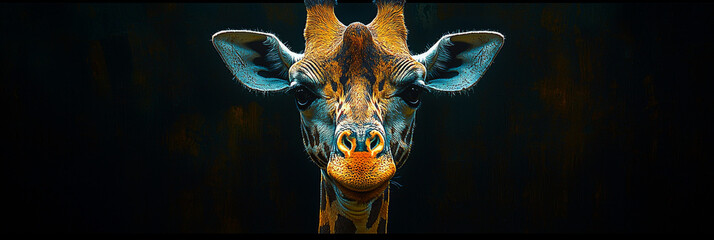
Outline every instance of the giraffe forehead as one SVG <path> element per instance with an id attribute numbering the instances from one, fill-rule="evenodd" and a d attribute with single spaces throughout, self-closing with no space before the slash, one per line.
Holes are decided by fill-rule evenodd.
<path id="1" fill-rule="evenodd" d="M 363 45 L 358 47 L 344 47 L 339 49 L 335 49 L 331 54 L 326 54 L 320 57 L 304 58 L 298 65 L 297 69 L 305 73 L 319 90 L 321 90 L 327 95 L 333 95 L 337 97 L 345 96 L 358 90 L 365 90 L 370 93 L 379 92 L 390 89 L 396 80 L 408 74 L 415 66 L 420 67 L 419 63 L 409 56 L 396 55 L 384 50 L 374 45 Z"/>
<path id="2" fill-rule="evenodd" d="M 321 79 L 328 83 L 335 78 L 342 81 L 343 86 L 347 85 L 346 81 L 351 78 L 366 79 L 371 84 L 375 83 L 375 78 L 388 72 L 397 65 L 406 61 L 395 61 L 397 60 L 412 59 L 406 46 L 406 39 L 400 35 L 388 34 L 379 34 L 372 26 L 363 24 L 359 22 L 354 22 L 343 29 L 337 34 L 333 33 L 311 34 L 310 38 L 306 40 L 308 45 L 314 42 L 321 42 L 320 47 L 314 47 L 306 50 L 304 61 L 309 62 L 313 65 L 327 65 L 315 67 L 336 77 L 332 79 Z M 310 32 L 323 32 L 325 29 L 315 29 Z M 404 44 L 394 44 L 395 42 Z"/>

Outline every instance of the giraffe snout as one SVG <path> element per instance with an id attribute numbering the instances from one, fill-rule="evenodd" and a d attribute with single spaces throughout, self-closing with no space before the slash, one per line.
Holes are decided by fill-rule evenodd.
<path id="1" fill-rule="evenodd" d="M 337 147 L 342 155 L 334 153 L 327 166 L 327 173 L 342 186 L 352 191 L 361 192 L 365 192 L 384 187 L 386 183 L 394 175 L 396 168 L 391 155 L 385 148 L 385 140 L 383 135 L 377 130 L 368 130 L 361 134 L 356 133 L 348 129 L 340 132 L 337 138 Z"/>

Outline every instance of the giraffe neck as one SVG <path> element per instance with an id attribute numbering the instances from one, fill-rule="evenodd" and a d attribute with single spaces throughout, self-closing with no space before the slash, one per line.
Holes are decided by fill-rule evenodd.
<path id="1" fill-rule="evenodd" d="M 321 190 L 319 220 L 319 233 L 386 233 L 389 199 L 389 189 L 388 185 L 384 190 L 375 197 L 365 201 L 351 200 L 345 197 L 340 190 L 328 176 L 325 171 L 321 169 Z"/>

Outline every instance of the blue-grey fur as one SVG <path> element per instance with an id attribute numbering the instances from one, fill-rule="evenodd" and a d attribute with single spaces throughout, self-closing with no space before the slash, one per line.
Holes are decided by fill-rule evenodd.
<path id="1" fill-rule="evenodd" d="M 250 89 L 264 92 L 284 90 L 289 87 L 289 82 L 287 72 L 292 64 L 302 58 L 302 54 L 298 54 L 293 52 L 276 37 L 272 34 L 245 30 L 227 30 L 216 33 L 212 38 L 213 44 L 228 67 L 237 80 Z M 250 43 L 260 41 L 268 47 L 268 54 L 264 56 L 247 46 L 246 44 Z M 257 73 L 261 71 L 274 71 L 278 73 L 277 77 L 266 78 Z M 258 65 L 253 61 L 259 57 L 266 57 L 267 66 Z"/>
<path id="2" fill-rule="evenodd" d="M 427 69 L 427 77 L 426 86 L 433 90 L 449 92 L 455 92 L 465 90 L 474 86 L 483 75 L 491 64 L 493 60 L 500 50 L 504 41 L 504 37 L 500 33 L 487 31 L 475 31 L 469 32 L 449 34 L 444 36 L 428 50 L 424 53 L 414 56 L 415 60 L 421 62 Z M 464 51 L 456 53 L 451 57 L 447 49 L 453 45 L 452 41 L 454 37 L 461 38 L 463 43 L 467 43 L 469 47 Z M 444 63 L 453 58 L 457 58 L 463 61 L 461 65 L 446 69 Z M 445 72 L 454 72 L 459 73 L 453 77 L 443 78 L 435 73 L 440 71 Z"/>

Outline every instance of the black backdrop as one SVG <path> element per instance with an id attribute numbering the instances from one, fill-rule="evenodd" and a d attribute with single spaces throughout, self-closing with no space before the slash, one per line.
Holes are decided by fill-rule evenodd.
<path id="1" fill-rule="evenodd" d="M 138 4 L 28 4 L 0 3 L 1 59 L 2 134 L 3 216 L 3 232 L 149 232 L 317 232 L 319 173 L 302 149 L 296 107 L 290 96 L 252 94 L 234 82 L 209 40 L 212 34 L 223 29 L 249 29 L 273 32 L 296 51 L 302 51 L 305 13 L 302 3 L 238 4 Z M 468 93 L 454 96 L 426 96 L 419 112 L 411 157 L 395 179 L 403 186 L 392 187 L 389 232 L 544 232 L 567 233 L 614 232 L 696 232 L 710 230 L 714 220 L 710 147 L 712 97 L 706 83 L 711 82 L 713 4 L 449 4 L 407 3 L 405 13 L 412 52 L 421 53 L 443 34 L 460 30 L 494 30 L 507 36 L 504 47 L 478 86 Z M 372 4 L 340 3 L 335 11 L 343 23 L 370 21 L 376 11 Z"/>

